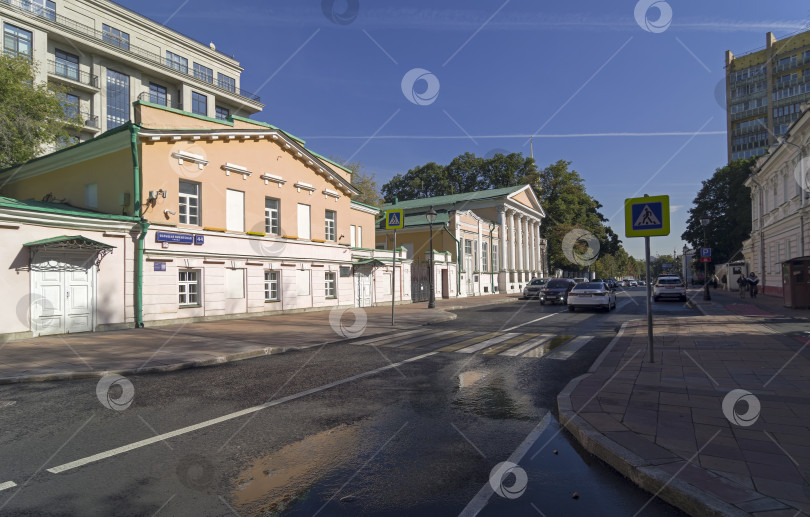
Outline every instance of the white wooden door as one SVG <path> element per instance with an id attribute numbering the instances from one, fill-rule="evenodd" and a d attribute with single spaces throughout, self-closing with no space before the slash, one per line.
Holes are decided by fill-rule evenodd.
<path id="1" fill-rule="evenodd" d="M 86 254 L 56 253 L 38 254 L 32 261 L 31 329 L 34 335 L 45 335 L 78 332 L 92 331 L 94 326 L 95 306 L 95 271 L 92 258 Z"/>
<path id="2" fill-rule="evenodd" d="M 474 293 L 474 263 L 473 256 L 469 255 L 464 256 L 465 261 L 466 277 L 466 281 L 467 295 L 472 296 Z"/>
<path id="3" fill-rule="evenodd" d="M 226 229 L 230 231 L 244 232 L 244 192 L 228 189 L 226 191 Z"/>
<path id="4" fill-rule="evenodd" d="M 364 307 L 370 307 L 372 303 L 371 288 L 371 275 L 370 271 L 358 270 L 356 269 L 354 274 L 355 294 L 355 307 L 361 308 Z"/>

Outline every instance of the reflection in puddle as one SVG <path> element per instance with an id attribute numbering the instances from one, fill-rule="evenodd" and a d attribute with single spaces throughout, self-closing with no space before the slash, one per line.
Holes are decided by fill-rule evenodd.
<path id="1" fill-rule="evenodd" d="M 458 377 L 460 388 L 466 388 L 471 386 L 486 376 L 486 372 L 476 371 L 469 371 L 461 373 Z"/>
<path id="2" fill-rule="evenodd" d="M 543 356 L 572 339 L 575 336 L 565 335 L 558 335 L 550 340 L 522 355 L 522 357 L 529 357 L 538 358 Z"/>
<path id="3" fill-rule="evenodd" d="M 525 420 L 533 418 L 531 404 L 527 406 L 516 401 L 511 397 L 505 383 L 503 376 L 498 375 L 487 379 L 487 383 L 480 383 L 472 389 L 457 393 L 457 398 L 452 401 L 453 405 L 466 412 L 493 419 L 512 419 Z M 486 376 L 479 373 L 480 377 L 476 381 L 482 379 Z"/>
<path id="4" fill-rule="evenodd" d="M 279 512 L 299 500 L 305 498 L 309 490 L 316 480 L 334 468 L 349 460 L 357 449 L 358 442 L 357 429 L 345 425 L 341 425 L 288 445 L 270 455 L 257 459 L 253 464 L 238 475 L 231 498 L 243 511 L 249 508 L 251 513 Z"/>

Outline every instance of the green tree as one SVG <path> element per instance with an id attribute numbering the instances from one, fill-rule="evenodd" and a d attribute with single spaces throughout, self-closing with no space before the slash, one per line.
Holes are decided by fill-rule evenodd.
<path id="1" fill-rule="evenodd" d="M 750 237 L 751 229 L 751 206 L 750 189 L 743 184 L 750 175 L 750 169 L 757 158 L 752 158 L 745 160 L 738 160 L 716 170 L 710 179 L 702 181 L 702 186 L 693 201 L 693 206 L 689 211 L 686 229 L 681 238 L 697 249 L 703 246 L 704 232 L 699 218 L 705 213 L 711 221 L 706 228 L 708 245 L 712 250 L 712 264 L 723 263 L 737 256 L 742 248 L 742 242 Z"/>
<path id="2" fill-rule="evenodd" d="M 547 216 L 543 223 L 542 234 L 548 241 L 548 256 L 551 269 L 583 269 L 580 265 L 569 262 L 562 249 L 562 241 L 569 232 L 575 229 L 584 229 L 591 233 L 599 240 L 600 256 L 613 254 L 623 251 L 619 237 L 605 224 L 607 220 L 598 210 L 603 206 L 587 193 L 582 177 L 575 170 L 569 169 L 570 162 L 562 160 L 552 164 L 542 170 L 538 170 L 534 159 L 525 157 L 521 153 L 497 154 L 490 159 L 478 157 L 470 152 L 455 157 L 448 165 L 440 165 L 433 162 L 413 168 L 406 173 L 397 175 L 384 185 L 382 191 L 386 202 L 391 202 L 396 198 L 407 200 L 529 184 L 537 195 Z M 585 252 L 584 241 L 578 241 L 574 247 L 581 253 Z"/>
<path id="3" fill-rule="evenodd" d="M 375 173 L 367 171 L 364 164 L 360 161 L 348 162 L 340 157 L 335 156 L 331 156 L 330 159 L 340 164 L 344 167 L 352 171 L 351 183 L 362 192 L 352 200 L 376 207 L 381 207 L 383 202 L 379 186 L 377 182 Z"/>
<path id="4" fill-rule="evenodd" d="M 54 86 L 35 82 L 36 69 L 29 59 L 0 54 L 0 169 L 23 163 L 42 153 L 44 147 L 66 141 L 69 136 L 68 129 L 77 130 L 82 123 L 78 110 L 68 110 L 64 105 L 64 90 Z"/>

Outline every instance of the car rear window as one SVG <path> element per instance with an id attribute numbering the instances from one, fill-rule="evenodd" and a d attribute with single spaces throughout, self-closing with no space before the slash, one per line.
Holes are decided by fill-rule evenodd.
<path id="1" fill-rule="evenodd" d="M 677 285 L 681 284 L 681 282 L 680 278 L 659 278 L 658 280 L 658 284 L 661 285 Z"/>
<path id="2" fill-rule="evenodd" d="M 536 280 L 532 280 L 529 285 L 542 285 L 546 283 L 546 281 L 542 279 L 534 279 Z"/>
<path id="3" fill-rule="evenodd" d="M 582 283 L 577 285 L 574 289 L 577 290 L 604 290 L 605 288 L 603 282 L 590 282 L 586 283 Z"/>
<path id="4" fill-rule="evenodd" d="M 553 280 L 548 282 L 546 286 L 553 289 L 560 288 L 565 288 L 569 285 L 569 281 Z"/>

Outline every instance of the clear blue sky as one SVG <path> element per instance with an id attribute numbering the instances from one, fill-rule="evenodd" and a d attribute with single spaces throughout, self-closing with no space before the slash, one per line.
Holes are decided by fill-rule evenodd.
<path id="1" fill-rule="evenodd" d="M 211 0 L 118 0 L 121 4 L 203 43 L 214 42 L 218 50 L 234 56 L 244 68 L 241 87 L 260 95 L 267 108 L 254 117 L 278 126 L 302 138 L 317 153 L 361 160 L 382 185 L 394 175 L 430 161 L 445 163 L 465 151 L 482 156 L 494 150 L 529 153 L 528 136 L 534 134 L 534 152 L 539 168 L 564 158 L 584 177 L 588 192 L 604 205 L 603 211 L 615 232 L 624 237 L 623 201 L 627 196 L 669 194 L 673 210 L 671 236 L 652 238 L 652 254 L 680 251 L 687 212 L 701 182 L 726 163 L 725 108 L 715 93 L 724 77 L 724 50 L 740 55 L 763 47 L 767 30 L 780 37 L 803 29 L 810 18 L 810 6 L 806 2 L 729 0 L 656 2 L 647 12 L 636 19 L 636 1 L 441 0 L 294 1 L 246 0 L 230 3 Z M 415 72 L 415 90 L 406 85 L 410 100 L 403 93 L 403 78 L 418 67 L 436 78 Z M 643 239 L 622 239 L 628 252 L 643 257 Z"/>

